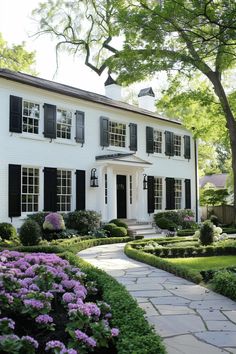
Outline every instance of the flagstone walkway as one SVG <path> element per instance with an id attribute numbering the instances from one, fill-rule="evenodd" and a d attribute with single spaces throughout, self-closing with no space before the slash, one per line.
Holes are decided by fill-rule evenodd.
<path id="1" fill-rule="evenodd" d="M 124 244 L 114 244 L 94 247 L 80 252 L 78 255 L 85 260 L 98 267 L 104 270 L 125 286 L 130 293 L 138 302 L 141 308 L 145 309 L 147 321 L 154 326 L 157 333 L 163 338 L 168 354 L 207 354 L 230 353 L 236 354 L 236 302 L 233 301 L 221 295 L 167 272 L 133 260 L 124 255 L 123 250 Z"/>

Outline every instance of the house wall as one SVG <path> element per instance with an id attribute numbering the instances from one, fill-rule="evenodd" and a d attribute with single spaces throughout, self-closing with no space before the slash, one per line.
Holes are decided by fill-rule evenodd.
<path id="1" fill-rule="evenodd" d="M 107 177 L 115 183 L 115 174 L 127 174 L 127 185 L 130 176 L 132 176 L 134 188 L 132 205 L 128 203 L 128 217 L 151 221 L 152 215 L 147 214 L 147 191 L 142 189 L 142 173 L 158 177 L 170 177 L 182 179 L 191 179 L 191 191 L 192 209 L 195 209 L 195 177 L 194 144 L 191 138 L 191 159 L 187 160 L 183 156 L 179 157 L 167 157 L 163 154 L 146 154 L 146 125 L 163 131 L 168 130 L 183 136 L 192 134 L 181 126 L 131 112 L 73 98 L 63 95 L 32 87 L 19 83 L 0 78 L 0 86 L 1 127 L 0 134 L 1 163 L 0 174 L 0 200 L 1 204 L 0 213 L 0 221 L 10 222 L 8 215 L 8 164 L 17 164 L 28 167 L 40 167 L 40 196 L 39 209 L 43 211 L 43 167 L 52 167 L 71 170 L 86 170 L 86 209 L 101 212 L 103 220 L 108 220 L 115 212 L 111 213 L 104 201 L 104 174 L 109 172 L 109 167 L 107 163 L 102 164 L 95 161 L 95 156 L 117 153 L 130 153 L 129 146 L 129 134 L 128 123 L 134 123 L 138 124 L 138 149 L 135 155 L 148 162 L 153 163 L 147 168 L 139 168 L 137 172 L 133 166 L 118 164 L 112 168 L 114 176 Z M 43 107 L 44 103 L 54 104 L 59 108 L 75 111 L 77 110 L 85 112 L 85 142 L 83 146 L 75 141 L 75 117 L 73 113 L 72 136 L 70 141 L 63 139 L 49 139 L 44 137 Z M 9 133 L 9 95 L 15 95 L 40 104 L 40 121 L 39 134 L 19 133 Z M 103 148 L 100 144 L 100 116 L 106 116 L 111 120 L 127 124 L 127 148 L 109 147 Z M 99 180 L 99 188 L 90 188 L 90 172 L 93 167 L 97 168 Z M 73 172 L 72 185 L 73 194 L 72 201 L 72 210 L 75 210 L 75 176 Z M 18 218 L 13 218 L 12 222 L 16 227 L 20 226 L 25 215 Z M 163 184 L 163 205 L 165 205 L 165 182 Z M 183 209 L 184 207 L 184 183 L 183 185 Z M 108 193 L 116 193 L 111 188 Z M 127 186 L 127 197 L 129 194 L 129 186 Z M 115 196 L 112 203 L 116 203 Z"/>

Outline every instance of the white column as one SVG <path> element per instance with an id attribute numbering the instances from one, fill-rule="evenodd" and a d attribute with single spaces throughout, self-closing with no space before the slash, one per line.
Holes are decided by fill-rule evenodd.
<path id="1" fill-rule="evenodd" d="M 104 183 L 105 179 L 103 172 L 103 166 L 99 166 L 100 167 L 97 167 L 98 185 L 99 185 L 97 192 L 96 198 L 97 198 L 96 204 L 97 210 L 100 214 L 101 212 L 102 219 L 103 221 L 105 217 L 104 213 L 105 199 L 105 187 Z"/>
<path id="2" fill-rule="evenodd" d="M 143 170 L 142 170 L 138 172 L 138 204 L 137 202 L 138 207 L 137 214 L 138 220 L 143 221 L 147 219 L 147 190 L 143 190 Z"/>
<path id="3" fill-rule="evenodd" d="M 108 221 L 117 217 L 117 210 L 116 199 L 117 201 L 116 194 L 116 189 L 117 191 L 116 184 L 116 176 L 114 175 L 112 167 L 108 166 L 107 169 L 107 183 L 108 187 L 107 194 L 107 217 Z"/>

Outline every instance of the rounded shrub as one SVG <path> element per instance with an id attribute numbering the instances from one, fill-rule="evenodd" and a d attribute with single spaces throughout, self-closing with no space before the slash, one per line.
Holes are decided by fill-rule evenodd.
<path id="1" fill-rule="evenodd" d="M 206 245 L 211 245 L 213 243 L 214 239 L 214 233 L 213 224 L 210 220 L 206 220 L 203 224 L 200 229 L 200 237 L 199 237 L 201 244 L 205 246 Z"/>
<path id="2" fill-rule="evenodd" d="M 113 223 L 107 223 L 109 224 L 105 224 L 103 227 L 103 229 L 107 231 L 111 234 L 113 230 L 113 229 L 117 228 L 117 225 Z"/>
<path id="3" fill-rule="evenodd" d="M 172 231 L 174 231 L 177 227 L 177 225 L 173 222 L 163 217 L 161 218 L 156 220 L 156 223 L 158 227 L 162 229 L 166 229 Z"/>
<path id="4" fill-rule="evenodd" d="M 101 217 L 101 215 L 95 211 L 87 210 L 77 210 L 75 211 L 67 214 L 66 221 L 66 227 L 70 229 L 74 229 L 77 230 L 80 235 L 85 235 L 99 228 Z"/>
<path id="5" fill-rule="evenodd" d="M 17 234 L 16 229 L 10 223 L 6 223 L 2 222 L 4 223 L 0 223 L 0 236 L 2 240 L 9 240 L 16 236 Z"/>
<path id="6" fill-rule="evenodd" d="M 116 226 L 116 227 L 112 229 L 111 233 L 111 237 L 123 237 L 127 236 L 127 229 L 123 227 L 120 227 Z"/>
<path id="7" fill-rule="evenodd" d="M 43 224 L 43 229 L 46 230 L 53 231 L 57 231 L 64 230 L 65 228 L 65 224 L 62 215 L 58 213 L 54 212 L 55 213 L 49 213 L 45 218 L 45 220 Z"/>
<path id="8" fill-rule="evenodd" d="M 215 215 L 211 215 L 210 220 L 215 226 L 218 226 L 219 224 L 219 220 L 217 216 Z"/>
<path id="9" fill-rule="evenodd" d="M 28 219 L 24 223 L 21 227 L 20 230 L 19 235 L 21 243 L 25 246 L 38 245 L 41 240 L 41 230 L 39 225 L 36 221 Z"/>
<path id="10" fill-rule="evenodd" d="M 113 219 L 109 221 L 109 224 L 112 223 L 120 227 L 124 227 L 124 228 L 128 229 L 128 225 L 124 222 L 119 219 Z"/>

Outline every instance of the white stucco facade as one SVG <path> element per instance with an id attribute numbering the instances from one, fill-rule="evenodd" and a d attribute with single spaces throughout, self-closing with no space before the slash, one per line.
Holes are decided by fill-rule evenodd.
<path id="1" fill-rule="evenodd" d="M 75 174 L 76 170 L 85 170 L 85 209 L 94 210 L 101 213 L 103 222 L 118 217 L 117 202 L 117 175 L 125 176 L 126 202 L 126 219 L 152 220 L 153 214 L 147 212 L 147 190 L 143 190 L 143 175 L 158 177 L 162 179 L 162 211 L 166 209 L 166 191 L 165 177 L 182 180 L 181 201 L 181 207 L 185 209 L 185 194 L 184 181 L 187 179 L 191 181 L 191 208 L 196 211 L 196 176 L 195 145 L 190 132 L 180 125 L 167 120 L 163 120 L 137 112 L 129 111 L 97 102 L 93 102 L 63 94 L 36 87 L 0 76 L 0 96 L 1 118 L 0 143 L 1 157 L 0 180 L 0 222 L 11 222 L 18 228 L 28 212 L 21 212 L 20 216 L 10 218 L 8 213 L 9 195 L 9 164 L 37 168 L 39 173 L 38 211 L 44 210 L 44 168 L 48 167 L 71 171 L 71 211 L 76 210 L 76 183 Z M 15 133 L 9 131 L 9 95 L 20 97 L 27 101 L 39 104 L 40 109 L 38 134 L 26 133 Z M 72 112 L 71 139 L 55 138 L 57 139 L 44 138 L 44 103 L 54 105 L 58 108 Z M 108 117 L 110 121 L 124 124 L 126 128 L 125 147 L 119 147 L 110 145 L 106 147 L 100 145 L 100 116 Z M 147 125 L 163 133 L 162 153 L 146 153 L 146 129 Z M 164 134 L 166 129 L 181 137 L 181 156 L 165 156 Z M 76 127 L 75 114 L 76 110 L 84 112 L 84 130 L 85 140 L 83 144 L 78 143 L 74 140 Z M 130 151 L 129 123 L 137 123 L 137 151 Z M 187 134 L 190 138 L 191 159 L 184 158 L 184 144 L 183 137 Z M 99 186 L 95 188 L 90 187 L 90 176 L 92 168 L 96 168 Z"/>

